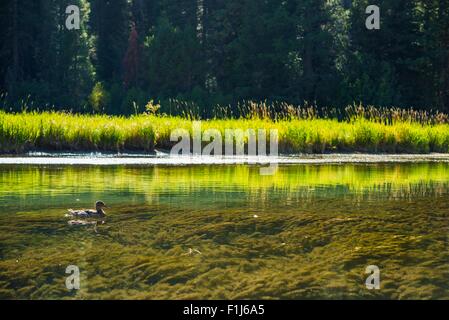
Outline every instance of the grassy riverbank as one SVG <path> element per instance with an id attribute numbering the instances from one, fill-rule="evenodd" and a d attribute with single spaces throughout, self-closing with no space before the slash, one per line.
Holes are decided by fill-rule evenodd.
<path id="1" fill-rule="evenodd" d="M 215 119 L 202 121 L 201 126 L 203 131 L 212 128 L 219 130 L 223 136 L 226 129 L 256 129 L 277 129 L 279 133 L 279 153 L 363 152 L 412 153 L 449 152 L 449 125 L 443 116 L 442 121 L 430 117 L 425 118 L 410 111 L 396 117 L 381 117 L 373 116 L 366 113 L 353 115 L 344 120 L 339 120 L 332 118 L 320 118 L 314 115 L 285 117 L 274 120 L 269 117 L 256 116 L 237 119 Z M 174 143 L 170 141 L 170 134 L 174 129 L 184 128 L 192 132 L 192 120 L 180 117 L 149 115 L 145 114 L 126 117 L 99 115 L 80 115 L 65 113 L 46 112 L 40 113 L 19 113 L 15 114 L 0 112 L 0 153 L 20 153 L 39 150 L 54 151 L 142 151 L 149 152 L 155 149 L 169 149 Z"/>

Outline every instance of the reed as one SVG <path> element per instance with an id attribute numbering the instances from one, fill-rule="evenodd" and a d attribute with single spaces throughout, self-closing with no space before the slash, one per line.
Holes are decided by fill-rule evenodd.
<path id="1" fill-rule="evenodd" d="M 296 107 L 285 103 L 249 102 L 240 104 L 234 113 L 229 107 L 217 107 L 213 109 L 216 116 L 202 121 L 202 131 L 211 128 L 217 129 L 224 135 L 225 129 L 277 129 L 279 133 L 279 152 L 292 154 L 303 153 L 352 152 L 385 153 L 427 153 L 434 152 L 445 153 L 449 152 L 449 129 L 448 116 L 438 112 L 429 112 L 410 109 L 365 107 L 356 105 L 348 107 L 343 111 L 332 109 L 321 109 L 311 106 Z M 0 111 L 0 152 L 15 154 L 31 151 L 105 151 L 115 152 L 132 151 L 151 152 L 158 148 L 168 150 L 175 144 L 169 140 L 172 130 L 183 128 L 191 131 L 193 120 L 200 119 L 194 108 L 192 112 L 179 116 L 172 116 L 165 114 L 142 114 L 130 116 L 84 115 L 61 112 L 33 112 L 11 113 Z"/>

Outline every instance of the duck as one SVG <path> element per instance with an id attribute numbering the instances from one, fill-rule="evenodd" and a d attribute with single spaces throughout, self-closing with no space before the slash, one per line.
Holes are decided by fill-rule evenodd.
<path id="1" fill-rule="evenodd" d="M 102 218 L 106 217 L 106 212 L 102 209 L 107 208 L 107 207 L 103 201 L 97 201 L 95 204 L 95 209 L 84 210 L 75 210 L 69 209 L 68 212 L 68 216 L 79 218 Z"/>

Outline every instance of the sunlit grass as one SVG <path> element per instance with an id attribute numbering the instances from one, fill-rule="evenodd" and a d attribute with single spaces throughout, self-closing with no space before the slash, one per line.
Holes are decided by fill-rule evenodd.
<path id="1" fill-rule="evenodd" d="M 339 119 L 330 117 L 319 118 L 311 109 L 295 115 L 293 110 L 290 117 L 285 116 L 275 119 L 265 114 L 236 118 L 202 120 L 202 131 L 212 128 L 221 131 L 223 138 L 226 129 L 267 129 L 277 129 L 279 133 L 279 152 L 284 153 L 366 152 L 373 153 L 425 153 L 436 152 L 445 153 L 449 152 L 449 126 L 444 115 L 429 115 L 412 111 L 395 114 L 394 109 L 384 113 L 375 113 L 374 109 L 355 109 L 347 110 L 347 119 Z M 23 153 L 31 150 L 68 151 L 135 151 L 150 152 L 157 148 L 169 150 L 175 144 L 169 139 L 173 130 L 182 128 L 192 132 L 192 120 L 182 117 L 143 114 L 129 117 L 98 115 L 86 115 L 52 112 L 11 114 L 0 111 L 0 153 Z"/>

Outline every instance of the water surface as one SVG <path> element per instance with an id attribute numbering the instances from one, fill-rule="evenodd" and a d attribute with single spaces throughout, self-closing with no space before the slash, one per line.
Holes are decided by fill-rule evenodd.
<path id="1" fill-rule="evenodd" d="M 239 164 L 227 165 L 113 165 L 103 166 L 54 164 L 0 165 L 0 298 L 43 299 L 310 299 L 328 298 L 449 299 L 449 253 L 448 249 L 449 205 L 449 162 L 421 162 L 412 163 L 281 164 L 275 176 L 260 176 L 258 165 Z M 99 198 L 109 205 L 107 222 L 94 231 L 92 227 L 70 227 L 64 215 L 68 208 L 92 207 Z M 68 265 L 78 265 L 81 271 L 81 290 L 69 292 L 65 286 L 65 270 Z M 376 264 L 381 270 L 381 290 L 371 291 L 365 288 L 365 267 Z"/>

